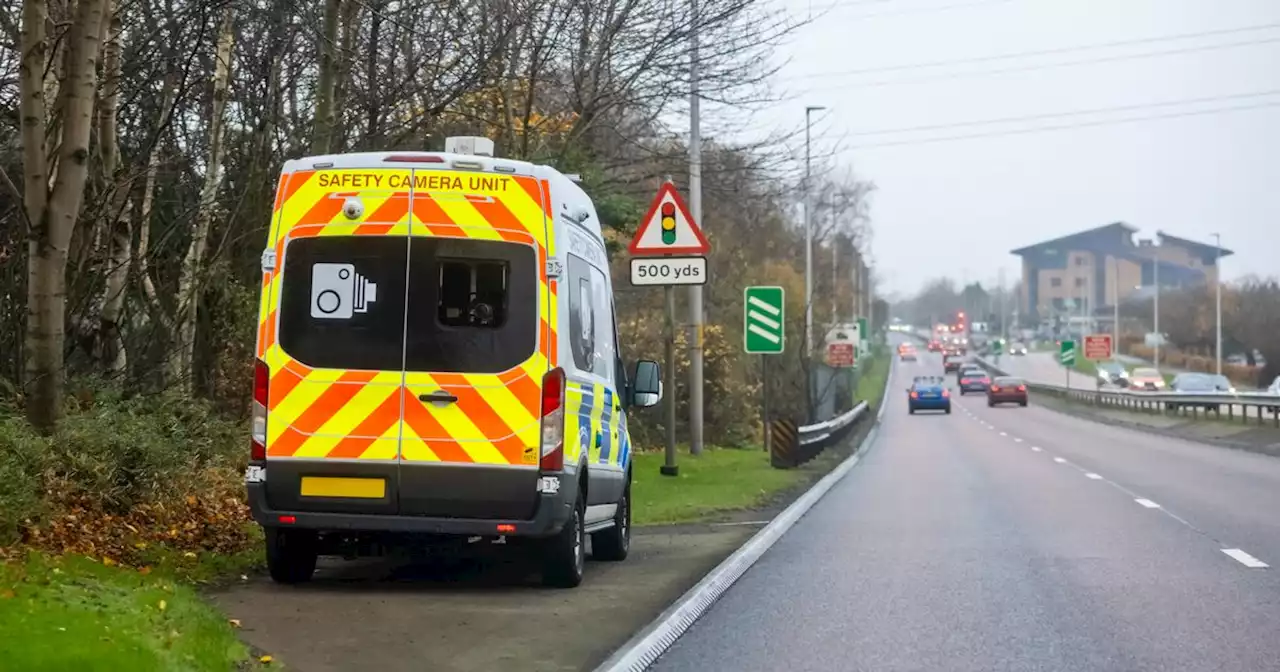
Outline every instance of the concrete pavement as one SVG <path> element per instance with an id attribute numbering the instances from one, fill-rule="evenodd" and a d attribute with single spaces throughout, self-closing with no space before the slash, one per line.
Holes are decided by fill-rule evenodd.
<path id="1" fill-rule="evenodd" d="M 912 374 L 941 371 L 936 356 L 924 356 L 919 364 L 898 367 L 879 439 L 860 465 L 821 501 L 652 667 L 659 671 L 961 670 L 1272 670 L 1280 664 L 1280 576 L 1259 563 L 1280 563 L 1280 531 L 1272 520 L 1280 509 L 1280 461 L 1084 422 L 1035 407 L 987 408 L 981 396 L 957 397 L 954 414 L 908 416 L 900 393 Z"/>

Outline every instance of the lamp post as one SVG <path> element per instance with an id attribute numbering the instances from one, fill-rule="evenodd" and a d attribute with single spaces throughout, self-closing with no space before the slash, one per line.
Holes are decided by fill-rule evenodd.
<path id="1" fill-rule="evenodd" d="M 813 112 L 824 110 L 824 106 L 806 106 L 805 111 L 805 167 L 803 193 L 804 205 L 805 255 L 805 361 L 809 360 L 813 353 L 813 227 L 810 177 L 811 179 L 811 116 Z M 808 406 L 812 414 L 813 387 L 812 382 L 812 365 L 806 367 L 806 397 L 809 401 Z"/>
<path id="2" fill-rule="evenodd" d="M 1221 376 L 1223 359 L 1222 344 L 1222 337 L 1221 272 L 1220 266 L 1221 254 L 1221 235 L 1214 232 L 1216 250 L 1215 263 L 1214 267 L 1215 273 L 1216 297 L 1216 373 Z"/>

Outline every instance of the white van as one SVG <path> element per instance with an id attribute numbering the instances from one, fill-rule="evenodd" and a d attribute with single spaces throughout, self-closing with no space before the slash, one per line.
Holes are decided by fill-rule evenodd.
<path id="1" fill-rule="evenodd" d="M 631 464 L 627 412 L 660 401 L 659 368 L 653 361 L 637 361 L 629 379 L 618 350 L 613 291 L 602 231 L 591 199 L 572 179 L 550 167 L 492 157 L 493 143 L 485 138 L 449 138 L 445 152 L 382 152 L 310 157 L 287 162 L 281 172 L 263 264 L 255 377 L 252 452 L 246 480 L 253 517 L 265 528 L 269 573 L 281 583 L 309 580 L 319 555 L 364 555 L 399 543 L 531 538 L 540 548 L 545 582 L 572 588 L 582 581 L 587 533 L 596 559 L 622 560 L 629 550 Z"/>

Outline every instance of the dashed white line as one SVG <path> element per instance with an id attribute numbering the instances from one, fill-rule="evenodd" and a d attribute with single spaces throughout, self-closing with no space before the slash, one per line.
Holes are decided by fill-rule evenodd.
<path id="1" fill-rule="evenodd" d="M 1102 480 L 1102 476 L 1096 473 L 1089 472 L 1084 475 L 1088 478 L 1094 480 Z"/>
<path id="2" fill-rule="evenodd" d="M 1140 498 L 1135 498 L 1135 502 L 1142 506 L 1147 508 L 1156 509 L 1160 508 L 1160 505 L 1148 499 Z"/>
<path id="3" fill-rule="evenodd" d="M 1266 568 L 1270 566 L 1240 549 L 1221 549 L 1223 553 L 1236 560 L 1247 567 L 1252 568 Z"/>
<path id="4" fill-rule="evenodd" d="M 1066 459 L 1059 457 L 1054 457 L 1053 460 L 1057 463 L 1066 463 Z"/>
<path id="5" fill-rule="evenodd" d="M 1012 440 L 1017 443 L 1021 443 L 1023 440 L 1024 439 L 1016 437 Z"/>
<path id="6" fill-rule="evenodd" d="M 1035 452 L 1041 452 L 1041 448 L 1037 446 L 1033 446 L 1032 445 L 1031 450 Z"/>
<path id="7" fill-rule="evenodd" d="M 1007 433 L 1005 432 L 1000 432 L 1000 436 L 1005 437 L 1003 436 L 1007 436 Z"/>

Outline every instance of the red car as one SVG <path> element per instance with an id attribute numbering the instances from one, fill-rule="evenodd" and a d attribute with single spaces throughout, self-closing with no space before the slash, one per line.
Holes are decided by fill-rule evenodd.
<path id="1" fill-rule="evenodd" d="M 987 389 L 988 406 L 993 407 L 998 404 L 1015 403 L 1022 407 L 1027 406 L 1028 400 L 1027 387 L 1024 380 L 1014 377 L 1003 376 L 994 378 Z"/>
<path id="2" fill-rule="evenodd" d="M 928 352 L 936 352 L 941 351 L 942 347 L 941 343 L 936 340 L 929 340 L 927 347 Z"/>

